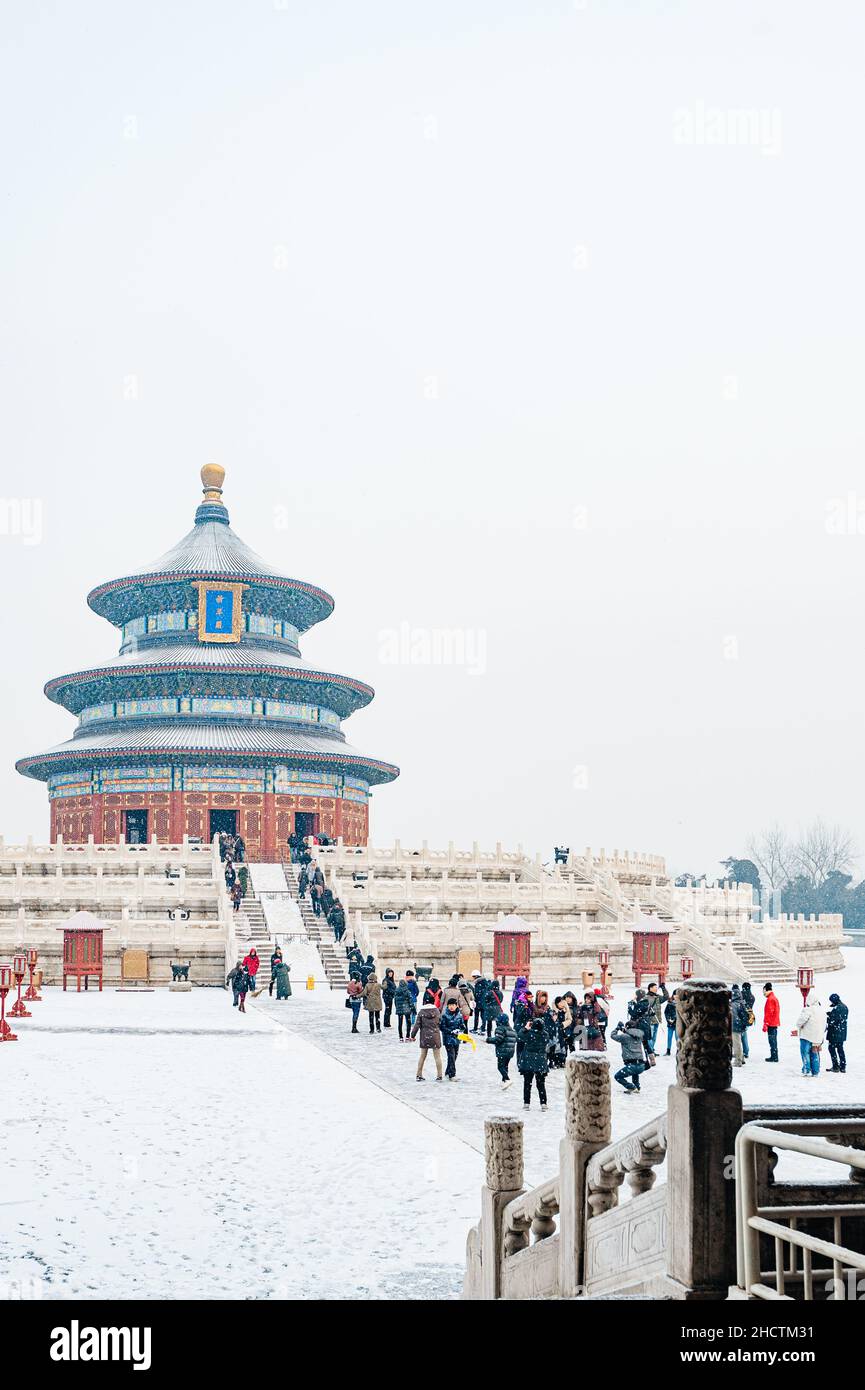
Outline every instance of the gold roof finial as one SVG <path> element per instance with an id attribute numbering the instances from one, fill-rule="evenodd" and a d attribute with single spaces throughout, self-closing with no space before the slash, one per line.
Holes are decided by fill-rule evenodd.
<path id="1" fill-rule="evenodd" d="M 203 466 L 200 471 L 200 475 L 203 486 L 205 501 L 221 502 L 222 486 L 225 476 L 225 470 L 220 464 L 210 463 Z"/>

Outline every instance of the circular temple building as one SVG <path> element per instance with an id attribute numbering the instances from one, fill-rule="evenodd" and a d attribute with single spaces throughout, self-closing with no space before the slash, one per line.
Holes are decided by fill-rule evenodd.
<path id="1" fill-rule="evenodd" d="M 184 835 L 206 839 L 221 831 L 242 834 L 251 860 L 275 860 L 291 832 L 322 833 L 355 844 L 367 843 L 370 787 L 396 779 L 399 768 L 361 754 L 345 741 L 341 721 L 371 701 L 375 691 L 359 680 L 310 668 L 300 659 L 299 636 L 333 612 L 333 599 L 322 589 L 279 573 L 251 551 L 232 530 L 222 497 L 223 468 L 211 464 L 200 470 L 205 492 L 191 531 L 157 562 L 94 588 L 88 596 L 89 606 L 121 631 L 120 655 L 97 668 L 57 676 L 45 685 L 46 695 L 79 718 L 71 740 L 16 764 L 18 771 L 47 783 L 51 812 L 51 840 L 142 843 L 154 838 L 161 842 L 180 842 Z"/>

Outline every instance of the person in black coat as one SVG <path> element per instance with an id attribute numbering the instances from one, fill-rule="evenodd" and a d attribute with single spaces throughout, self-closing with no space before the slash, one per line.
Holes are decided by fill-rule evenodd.
<path id="1" fill-rule="evenodd" d="M 391 1028 L 391 1017 L 396 991 L 396 984 L 394 970 L 387 967 L 382 985 L 382 996 L 384 1007 L 383 1028 Z"/>
<path id="2" fill-rule="evenodd" d="M 542 1112 L 547 1110 L 547 1098 L 545 1078 L 548 1071 L 547 1046 L 548 1041 L 547 1032 L 543 1019 L 533 1017 L 521 1030 L 518 1035 L 523 1045 L 518 1061 L 518 1066 L 523 1076 L 524 1109 L 530 1108 L 533 1078 L 535 1080 Z"/>
<path id="3" fill-rule="evenodd" d="M 237 835 L 234 842 L 235 858 L 236 862 L 240 863 L 244 862 L 245 856 L 245 841 L 241 835 Z"/>
<path id="4" fill-rule="evenodd" d="M 335 899 L 328 915 L 328 922 L 334 932 L 335 941 L 339 942 L 344 934 L 346 929 L 345 912 L 340 900 Z"/>
<path id="5" fill-rule="evenodd" d="M 667 1028 L 667 1046 L 665 1055 L 670 1056 L 673 1041 L 676 1035 L 676 1030 L 677 1008 L 675 1001 L 677 991 L 674 990 L 669 1000 L 664 1003 L 664 1018 Z"/>
<path id="6" fill-rule="evenodd" d="M 841 1000 L 837 992 L 829 995 L 829 1001 L 832 1007 L 827 1013 L 827 1023 L 826 1034 L 832 1065 L 828 1070 L 832 1072 L 846 1072 L 846 1058 L 844 1045 L 847 1037 L 848 1007 Z"/>
<path id="7" fill-rule="evenodd" d="M 373 956 L 369 954 L 364 962 L 360 966 L 361 983 L 365 985 L 370 975 L 374 973 L 376 969 Z"/>
<path id="8" fill-rule="evenodd" d="M 309 887 L 309 877 L 305 868 L 302 868 L 298 880 L 298 890 L 300 900 L 304 899 Z"/>
<path id="9" fill-rule="evenodd" d="M 517 1039 L 515 1031 L 511 1025 L 508 1013 L 503 1011 L 499 1014 L 496 1024 L 494 1041 L 497 1061 L 497 1067 L 502 1080 L 502 1090 L 513 1084 L 509 1076 L 509 1064 L 515 1052 Z"/>
<path id="10" fill-rule="evenodd" d="M 445 1073 L 446 1077 L 453 1081 L 457 1080 L 456 1071 L 456 1060 L 460 1044 L 459 1036 L 464 1030 L 464 1021 L 458 1003 L 455 999 L 450 999 L 441 1017 L 440 1024 L 442 1042 L 446 1052 L 447 1062 Z"/>
<path id="11" fill-rule="evenodd" d="M 489 983 L 483 976 L 473 972 L 473 980 L 472 980 L 475 1004 L 472 1032 L 476 1033 L 481 1030 L 482 1025 L 484 996 Z"/>

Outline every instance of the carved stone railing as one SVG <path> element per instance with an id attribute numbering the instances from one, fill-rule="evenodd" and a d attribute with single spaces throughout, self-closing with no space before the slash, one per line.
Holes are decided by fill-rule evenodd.
<path id="1" fill-rule="evenodd" d="M 624 1139 L 595 1154 L 588 1164 L 586 1179 L 587 1218 L 596 1217 L 618 1205 L 619 1189 L 626 1179 L 633 1198 L 651 1190 L 656 1180 L 655 1169 L 665 1161 L 667 1150 L 667 1116 L 664 1112 Z"/>
<path id="2" fill-rule="evenodd" d="M 531 1236 L 535 1242 L 547 1239 L 556 1234 L 556 1223 L 554 1219 L 560 1211 L 559 1176 L 556 1177 L 509 1203 L 503 1214 L 503 1250 L 506 1257 L 515 1254 L 529 1246 Z"/>

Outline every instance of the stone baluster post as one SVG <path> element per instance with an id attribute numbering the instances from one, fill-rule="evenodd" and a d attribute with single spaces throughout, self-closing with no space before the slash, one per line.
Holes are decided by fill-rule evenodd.
<path id="1" fill-rule="evenodd" d="M 729 1287 L 736 1284 L 736 1221 L 733 1158 L 736 1134 L 743 1123 L 741 1094 L 731 1089 L 732 1057 L 730 989 L 720 981 L 693 980 L 677 988 L 677 1083 L 668 1090 L 667 1210 L 668 1214 L 667 1280 L 672 1297 L 693 1300 L 718 1300 L 726 1298 Z"/>
<path id="2" fill-rule="evenodd" d="M 610 1143 L 611 1121 L 609 1064 L 606 1057 L 599 1054 L 579 1054 L 568 1058 L 565 1069 L 565 1137 L 560 1141 L 559 1242 L 559 1292 L 562 1297 L 573 1297 L 582 1281 L 585 1244 L 585 1175 L 589 1158 Z"/>
<path id="3" fill-rule="evenodd" d="M 486 1181 L 481 1193 L 482 1203 L 481 1228 L 482 1294 L 484 1300 L 495 1300 L 501 1297 L 501 1265 L 503 1254 L 503 1213 L 506 1206 L 523 1192 L 523 1122 L 511 1117 L 493 1117 L 485 1120 L 485 1149 Z"/>

